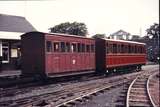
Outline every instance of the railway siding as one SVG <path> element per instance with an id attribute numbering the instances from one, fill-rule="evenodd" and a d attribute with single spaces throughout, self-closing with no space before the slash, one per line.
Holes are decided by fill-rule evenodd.
<path id="1" fill-rule="evenodd" d="M 147 86 L 148 88 L 147 87 L 148 91 L 147 89 L 149 96 L 149 97 L 153 106 L 154 107 L 159 107 L 160 105 L 159 97 L 160 99 L 159 94 L 160 96 L 160 86 L 159 88 L 160 81 L 160 77 L 159 72 L 157 72 L 155 73 L 148 78 L 150 79 L 146 82 L 148 82 Z"/>
<path id="2" fill-rule="evenodd" d="M 45 105 L 49 105 L 54 107 L 57 106 L 61 106 L 69 104 L 73 104 L 76 102 L 80 102 L 84 100 L 88 100 L 100 92 L 101 93 L 102 91 L 102 93 L 106 90 L 107 90 L 111 87 L 115 87 L 119 85 L 120 84 L 127 84 L 129 80 L 130 81 L 134 79 L 139 75 L 143 77 L 143 75 L 141 74 L 151 75 L 149 74 L 155 72 L 153 71 L 148 71 L 150 72 L 142 71 L 143 72 L 138 72 L 127 74 L 115 76 L 113 76 L 105 78 L 97 79 L 89 81 L 84 81 L 72 83 L 74 82 L 72 82 L 65 85 L 63 85 L 57 84 L 56 86 L 54 85 L 40 86 L 42 87 L 37 89 L 39 89 L 38 92 L 36 87 L 34 90 L 31 90 L 26 93 L 23 92 L 24 90 L 18 90 L 21 92 L 22 91 L 23 94 L 20 94 L 8 96 L 7 95 L 2 98 L 0 98 L 0 106 L 1 106 L 5 105 L 6 107 L 9 106 L 32 106 Z M 143 83 L 138 84 L 141 85 L 143 85 Z M 138 81 L 142 81 L 141 79 Z"/>
<path id="3" fill-rule="evenodd" d="M 133 80 L 129 87 L 127 94 L 126 107 L 143 106 L 148 107 L 153 106 L 155 107 L 149 91 L 149 83 L 150 79 L 154 73 L 148 73 L 150 72 L 143 74 L 138 76 L 138 77 Z"/>
<path id="4" fill-rule="evenodd" d="M 99 92 L 103 92 L 105 90 L 117 85 L 122 84 L 126 82 L 128 82 L 128 80 L 126 81 L 125 79 L 123 82 L 121 81 L 118 82 L 113 84 L 107 84 L 109 85 L 105 84 L 107 85 L 104 84 L 103 86 L 100 86 L 101 88 L 98 87 L 93 89 L 88 90 L 84 93 L 83 91 L 80 95 L 80 93 L 76 96 L 75 96 L 72 98 L 71 96 L 70 100 L 66 99 L 69 101 L 58 102 L 59 104 L 54 107 L 60 107 L 69 103 L 74 102 L 78 100 L 80 100 L 84 98 L 90 98 L 91 95 L 94 95 L 98 93 Z"/>
<path id="5" fill-rule="evenodd" d="M 1 98 L 0 99 L 0 104 L 5 105 L 11 104 L 14 103 L 14 106 L 19 105 L 27 105 L 27 106 L 31 104 L 36 105 L 44 100 L 47 102 L 55 102 L 53 103 L 57 105 L 59 104 L 72 99 L 74 95 L 74 99 L 80 95 L 81 96 L 85 95 L 88 93 L 93 92 L 93 89 L 98 90 L 100 86 L 102 88 L 103 88 L 109 85 L 113 84 L 113 82 L 118 83 L 118 81 L 124 83 L 124 79 L 128 80 L 129 79 L 133 79 L 133 76 L 135 76 L 139 74 L 141 72 L 139 72 L 132 74 L 128 74 L 119 76 L 115 76 L 108 78 L 99 79 L 85 82 L 71 83 L 67 85 L 58 86 L 56 89 L 55 87 L 53 88 L 52 86 L 45 89 L 43 88 L 38 91 L 33 91 L 32 89 L 30 93 L 19 94 L 14 96 L 8 96 Z M 48 90 L 52 91 L 50 92 L 50 94 Z M 127 75 L 129 76 L 126 76 Z"/>

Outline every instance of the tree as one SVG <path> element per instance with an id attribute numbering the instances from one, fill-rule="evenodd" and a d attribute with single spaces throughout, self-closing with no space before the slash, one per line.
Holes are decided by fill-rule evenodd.
<path id="1" fill-rule="evenodd" d="M 147 44 L 147 49 L 149 60 L 157 62 L 159 62 L 160 55 L 159 46 L 159 24 L 155 23 L 154 24 L 150 26 L 151 27 L 146 30 L 147 31 L 147 35 L 146 38 L 148 36 L 149 41 L 145 44 Z"/>
<path id="2" fill-rule="evenodd" d="M 105 34 L 96 34 L 91 37 L 93 38 L 105 38 L 106 37 Z"/>
<path id="3" fill-rule="evenodd" d="M 155 23 L 152 25 L 146 30 L 147 34 L 146 36 L 138 38 L 137 37 L 133 37 L 132 40 L 132 41 L 143 42 L 141 43 L 146 43 L 146 47 L 147 57 L 148 60 L 154 62 L 159 62 L 160 55 L 159 46 L 159 24 Z"/>
<path id="4" fill-rule="evenodd" d="M 152 38 L 157 38 L 158 40 L 159 36 L 159 24 L 155 23 L 154 24 L 150 26 L 151 27 L 146 30 L 147 31 L 147 35 L 151 37 Z"/>
<path id="5" fill-rule="evenodd" d="M 88 32 L 87 29 L 86 25 L 84 23 L 72 22 L 74 23 L 66 22 L 64 23 L 62 23 L 53 27 L 49 29 L 51 33 L 64 33 L 69 34 L 82 36 L 86 36 Z"/>

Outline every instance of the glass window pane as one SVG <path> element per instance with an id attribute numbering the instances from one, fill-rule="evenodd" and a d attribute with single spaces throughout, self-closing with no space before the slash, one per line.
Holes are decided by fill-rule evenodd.
<path id="1" fill-rule="evenodd" d="M 124 45 L 122 43 L 121 48 L 121 53 L 124 53 Z"/>
<path id="2" fill-rule="evenodd" d="M 135 46 L 135 53 L 137 53 L 137 46 Z"/>
<path id="3" fill-rule="evenodd" d="M 82 52 L 85 52 L 85 44 L 81 44 L 82 46 Z"/>
<path id="4" fill-rule="evenodd" d="M 65 43 L 63 42 L 61 42 L 61 52 L 65 52 Z"/>
<path id="5" fill-rule="evenodd" d="M 74 52 L 76 52 L 76 43 L 72 43 L 71 47 L 71 51 Z"/>
<path id="6" fill-rule="evenodd" d="M 113 53 L 117 53 L 117 44 L 113 44 Z"/>
<path id="7" fill-rule="evenodd" d="M 106 53 L 108 53 L 108 43 L 106 43 Z"/>
<path id="8" fill-rule="evenodd" d="M 91 48 L 91 52 L 94 52 L 95 51 L 95 47 L 92 43 Z"/>
<path id="9" fill-rule="evenodd" d="M 68 41 L 66 44 L 66 52 L 70 52 L 70 43 Z"/>
<path id="10" fill-rule="evenodd" d="M 46 44 L 46 51 L 48 52 L 52 52 L 52 45 L 51 41 L 47 41 Z"/>
<path id="11" fill-rule="evenodd" d="M 78 48 L 78 52 L 81 52 L 81 45 L 82 44 L 78 43 L 78 47 L 76 48 Z"/>
<path id="12" fill-rule="evenodd" d="M 110 51 L 110 53 L 113 53 L 113 45 L 111 44 L 109 45 Z"/>
<path id="13" fill-rule="evenodd" d="M 121 51 L 121 47 L 122 46 L 118 45 L 118 53 L 122 52 Z"/>
<path id="14" fill-rule="evenodd" d="M 86 45 L 86 52 L 90 52 L 90 45 Z"/>
<path id="15" fill-rule="evenodd" d="M 54 45 L 54 52 L 59 52 L 59 42 L 55 42 L 53 43 Z"/>
<path id="16" fill-rule="evenodd" d="M 128 49 L 128 53 L 131 53 L 131 46 L 129 44 Z"/>

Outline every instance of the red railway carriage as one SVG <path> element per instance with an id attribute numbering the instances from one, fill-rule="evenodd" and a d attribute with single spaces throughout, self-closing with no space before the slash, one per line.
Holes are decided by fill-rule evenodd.
<path id="1" fill-rule="evenodd" d="M 22 70 L 24 75 L 37 75 L 50 77 L 51 76 L 66 75 L 84 73 L 88 73 L 88 71 L 94 71 L 95 69 L 95 43 L 94 39 L 83 37 L 71 35 L 63 34 L 58 34 L 56 33 L 52 34 L 37 32 L 30 32 L 21 36 L 22 44 Z"/>
<path id="2" fill-rule="evenodd" d="M 141 66 L 145 64 L 146 62 L 146 54 L 145 45 L 146 44 L 137 42 L 129 41 L 120 40 L 106 39 L 97 39 L 96 42 L 96 70 L 99 71 L 110 71 L 118 69 L 123 69 L 128 67 L 133 68 L 141 69 Z M 102 48 L 97 48 L 97 47 L 101 47 Z"/>

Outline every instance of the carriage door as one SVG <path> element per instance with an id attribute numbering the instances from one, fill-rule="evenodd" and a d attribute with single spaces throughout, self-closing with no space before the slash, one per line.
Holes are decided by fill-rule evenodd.
<path id="1" fill-rule="evenodd" d="M 52 68 L 55 73 L 61 72 L 60 71 L 60 54 L 59 56 L 60 48 L 60 43 L 59 42 L 55 42 L 53 43 L 54 53 L 54 57 L 51 58 L 53 58 L 52 62 L 53 60 L 52 64 L 53 62 L 53 68 Z"/>
<path id="2" fill-rule="evenodd" d="M 76 64 L 77 66 L 77 56 L 76 58 L 77 53 L 76 55 L 77 49 L 77 43 L 72 43 L 71 46 L 71 50 L 72 54 L 71 59 L 71 68 L 73 71 L 78 69 L 75 68 L 77 68 Z"/>

